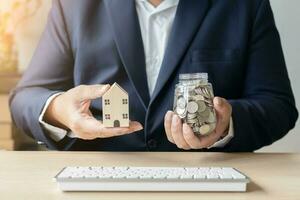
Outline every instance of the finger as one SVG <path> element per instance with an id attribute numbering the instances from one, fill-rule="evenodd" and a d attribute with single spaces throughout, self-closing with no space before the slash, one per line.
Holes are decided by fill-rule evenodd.
<path id="1" fill-rule="evenodd" d="M 190 149 L 190 147 L 186 142 L 184 139 L 182 129 L 182 124 L 181 120 L 178 116 L 174 114 L 172 118 L 171 131 L 172 137 L 174 140 L 174 141 L 178 148 L 180 148 L 186 150 Z"/>
<path id="2" fill-rule="evenodd" d="M 214 100 L 214 106 L 216 111 L 217 117 L 216 133 L 220 136 L 224 134 L 228 128 L 229 126 L 230 119 L 232 112 L 232 108 L 228 101 L 224 99 L 219 97 L 215 97 Z"/>
<path id="3" fill-rule="evenodd" d="M 214 144 L 219 140 L 220 137 L 215 131 L 213 132 L 209 135 L 205 136 L 200 136 L 199 139 L 201 144 L 201 148 L 208 148 L 212 146 Z"/>
<path id="4" fill-rule="evenodd" d="M 129 123 L 129 127 L 123 127 L 111 128 L 107 128 L 103 126 L 102 127 L 98 134 L 99 134 L 99 137 L 102 138 L 110 137 L 119 136 L 132 133 L 138 131 L 142 130 L 143 128 L 143 126 L 138 122 L 134 121 Z"/>
<path id="5" fill-rule="evenodd" d="M 171 143 L 175 143 L 173 138 L 172 135 L 171 130 L 172 118 L 174 114 L 172 111 L 168 111 L 165 116 L 164 123 L 165 131 L 168 139 Z"/>
<path id="6" fill-rule="evenodd" d="M 201 142 L 200 138 L 194 134 L 193 130 L 191 128 L 188 124 L 184 123 L 183 126 L 183 135 L 185 140 L 189 146 L 193 149 L 200 149 L 205 147 Z"/>
<path id="7" fill-rule="evenodd" d="M 96 99 L 102 97 L 105 93 L 110 87 L 110 85 L 104 85 L 98 84 L 100 85 L 81 85 L 73 89 L 73 91 L 74 99 L 81 102 L 81 101 L 90 100 Z"/>
<path id="8" fill-rule="evenodd" d="M 74 133 L 76 135 L 83 139 L 90 140 L 97 138 L 104 138 L 118 136 L 127 134 L 138 131 L 143 129 L 142 125 L 140 123 L 136 122 L 130 122 L 130 126 L 125 128 L 108 128 L 104 127 L 102 123 L 93 117 L 91 116 L 84 116 L 86 117 L 77 120 L 73 125 L 71 129 Z"/>
<path id="9" fill-rule="evenodd" d="M 214 100 L 214 107 L 216 111 L 217 117 L 217 122 L 215 131 L 209 135 L 200 137 L 200 141 L 202 148 L 207 148 L 211 146 L 216 143 L 219 139 L 224 133 L 226 131 L 229 124 L 231 113 L 231 105 L 224 99 L 219 97 L 215 97 Z"/>
<path id="10" fill-rule="evenodd" d="M 87 140 L 91 140 L 97 138 L 98 134 L 97 133 L 101 127 L 102 125 L 102 123 L 97 120 L 92 116 L 90 116 L 87 114 L 83 114 L 84 117 L 82 117 L 82 115 L 76 119 L 73 119 L 77 117 L 75 116 L 73 117 L 72 122 L 70 126 L 70 128 L 75 135 L 79 138 Z"/>
<path id="11" fill-rule="evenodd" d="M 90 109 L 91 100 L 86 100 L 81 102 L 81 106 L 79 108 L 79 112 L 84 113 L 89 113 L 90 112 L 89 107 Z"/>

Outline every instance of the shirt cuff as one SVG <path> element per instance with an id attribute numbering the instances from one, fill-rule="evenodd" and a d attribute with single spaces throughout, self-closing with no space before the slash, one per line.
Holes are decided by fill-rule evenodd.
<path id="1" fill-rule="evenodd" d="M 234 136 L 234 133 L 233 120 L 231 116 L 230 121 L 228 133 L 225 137 L 219 140 L 207 149 L 214 148 L 221 148 L 225 146 Z"/>
<path id="2" fill-rule="evenodd" d="M 43 120 L 45 113 L 48 107 L 54 98 L 62 94 L 64 92 L 59 92 L 49 97 L 46 102 L 41 113 L 39 117 L 39 121 L 43 128 L 47 131 L 49 135 L 53 140 L 57 142 L 63 139 L 68 133 L 68 131 L 54 126 L 47 123 Z"/>

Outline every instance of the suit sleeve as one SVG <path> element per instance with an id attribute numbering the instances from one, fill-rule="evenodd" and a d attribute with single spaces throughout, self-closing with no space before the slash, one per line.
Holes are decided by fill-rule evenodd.
<path id="1" fill-rule="evenodd" d="M 298 115 L 287 71 L 283 54 L 279 35 L 275 25 L 274 19 L 270 4 L 268 0 L 263 0 L 259 6 L 253 25 L 248 53 L 246 75 L 243 95 L 242 99 L 230 100 L 233 110 L 234 136 L 230 142 L 226 146 L 225 151 L 238 151 L 242 152 L 249 151 L 253 151 L 270 144 L 286 135 L 295 125 Z"/>
<path id="2" fill-rule="evenodd" d="M 39 141 L 44 142 L 49 148 L 62 150 L 67 148 L 73 141 L 67 138 L 58 143 L 53 141 L 48 135 L 39 122 L 39 116 L 48 98 L 56 93 L 65 91 L 73 87 L 73 59 L 72 50 L 62 8 L 59 0 L 54 0 L 48 18 L 46 28 L 42 36 L 29 66 L 15 90 L 12 91 L 10 98 L 10 106 L 13 120 L 17 127 L 27 134 Z"/>

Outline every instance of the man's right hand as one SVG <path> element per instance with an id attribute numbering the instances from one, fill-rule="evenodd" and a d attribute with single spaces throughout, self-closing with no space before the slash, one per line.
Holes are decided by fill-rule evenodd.
<path id="1" fill-rule="evenodd" d="M 43 120 L 48 123 L 54 126 L 65 129 L 69 129 L 79 138 L 87 140 L 91 140 L 97 138 L 106 138 L 110 137 L 123 135 L 138 131 L 143 129 L 142 125 L 138 121 L 130 122 L 130 126 L 125 128 L 107 128 L 103 126 L 102 122 L 94 118 L 89 108 L 92 100 L 102 97 L 103 95 L 110 87 L 109 85 L 80 85 L 54 98 L 49 105 L 45 113 Z"/>

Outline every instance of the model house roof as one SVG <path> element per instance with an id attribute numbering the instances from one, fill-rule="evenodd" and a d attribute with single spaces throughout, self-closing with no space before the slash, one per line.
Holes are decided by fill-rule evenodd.
<path id="1" fill-rule="evenodd" d="M 112 91 L 116 89 L 120 90 L 121 91 L 127 95 L 129 94 L 119 85 L 120 84 L 114 83 L 110 88 L 103 96 L 104 97 L 110 94 L 111 92 Z"/>

